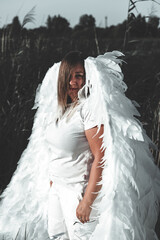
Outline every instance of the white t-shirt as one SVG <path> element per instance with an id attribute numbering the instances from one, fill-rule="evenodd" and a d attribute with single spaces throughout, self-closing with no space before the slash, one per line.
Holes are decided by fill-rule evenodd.
<path id="1" fill-rule="evenodd" d="M 62 119 L 58 122 L 57 126 L 55 122 L 52 122 L 46 127 L 45 138 L 51 154 L 51 158 L 49 168 L 49 174 L 51 180 L 57 178 L 64 181 L 68 183 L 77 183 L 84 182 L 88 181 L 90 169 L 93 161 L 93 156 L 90 149 L 88 142 L 85 135 L 85 130 L 95 127 L 97 125 L 93 117 L 88 108 L 87 104 L 87 100 L 78 105 L 73 108 L 72 109 L 72 105 L 65 113 Z"/>

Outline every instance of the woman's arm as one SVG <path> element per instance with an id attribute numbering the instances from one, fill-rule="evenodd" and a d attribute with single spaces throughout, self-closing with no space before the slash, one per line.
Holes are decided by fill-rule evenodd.
<path id="1" fill-rule="evenodd" d="M 91 210 L 91 206 L 97 195 L 93 192 L 97 192 L 101 189 L 101 185 L 97 185 L 97 181 L 98 183 L 101 179 L 102 171 L 103 169 L 100 164 L 102 158 L 105 152 L 100 149 L 102 144 L 102 138 L 98 138 L 103 134 L 104 129 L 103 125 L 102 125 L 99 132 L 97 134 L 97 127 L 95 127 L 91 129 L 85 131 L 86 137 L 89 143 L 90 147 L 91 150 L 94 157 L 94 160 L 91 168 L 90 175 L 88 183 L 84 196 L 82 200 L 79 204 L 76 210 L 76 215 L 82 223 L 89 221 L 89 217 Z"/>

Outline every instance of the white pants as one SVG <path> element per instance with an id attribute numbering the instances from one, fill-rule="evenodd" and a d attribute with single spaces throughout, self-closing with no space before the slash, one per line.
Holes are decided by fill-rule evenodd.
<path id="1" fill-rule="evenodd" d="M 98 222 L 97 217 L 97 210 L 92 208 L 89 222 L 82 224 L 76 216 L 76 209 L 79 203 L 82 198 L 84 187 L 80 184 L 68 184 L 70 185 L 59 183 L 61 182 L 54 181 L 50 190 L 49 198 L 48 213 L 48 232 L 50 239 L 63 240 L 88 240 L 91 236 Z"/>

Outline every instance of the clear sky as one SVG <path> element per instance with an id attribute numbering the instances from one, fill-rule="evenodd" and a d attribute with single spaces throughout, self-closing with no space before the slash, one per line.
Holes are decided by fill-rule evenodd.
<path id="1" fill-rule="evenodd" d="M 45 25 L 46 20 L 48 15 L 52 16 L 60 14 L 61 16 L 66 18 L 70 23 L 71 27 L 75 26 L 79 21 L 79 17 L 84 14 L 91 14 L 95 17 L 97 26 L 104 27 L 105 25 L 105 16 L 109 17 L 108 18 L 108 26 L 117 24 L 122 22 L 127 17 L 127 13 L 128 5 L 129 0 L 78 0 L 80 1 L 74 0 L 0 0 L 0 29 L 4 24 L 11 23 L 14 16 L 18 15 L 21 22 L 25 14 L 29 12 L 36 5 L 35 12 L 35 24 L 29 24 L 25 27 L 32 28 L 37 27 L 41 25 Z M 156 15 L 160 17 L 160 5 L 147 1 L 143 1 L 145 2 L 137 3 L 137 8 L 139 12 L 143 15 L 148 15 L 151 13 L 152 9 Z M 160 0 L 156 1 L 160 2 Z"/>

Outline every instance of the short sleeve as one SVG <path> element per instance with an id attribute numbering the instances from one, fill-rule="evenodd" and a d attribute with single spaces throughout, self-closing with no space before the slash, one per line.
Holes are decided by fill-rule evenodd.
<path id="1" fill-rule="evenodd" d="M 84 130 L 87 130 L 92 128 L 98 125 L 98 123 L 95 118 L 93 114 L 92 112 L 91 114 L 91 112 L 88 105 L 87 101 L 86 100 L 82 107 L 81 111 L 82 119 L 84 126 Z"/>

